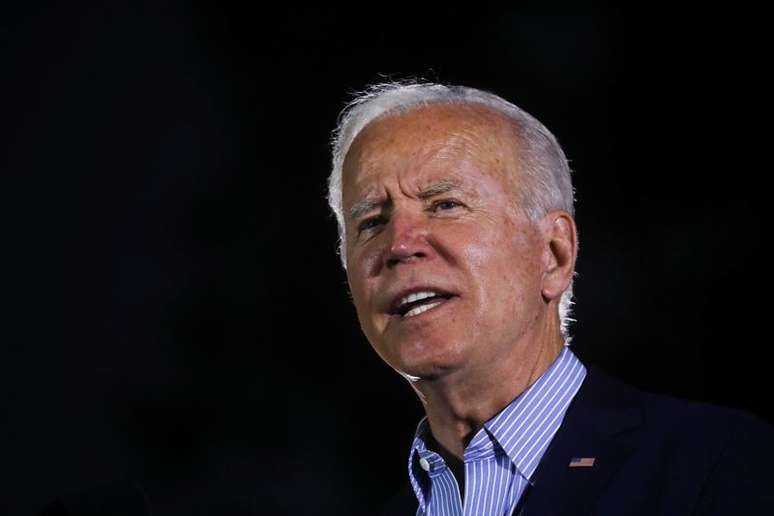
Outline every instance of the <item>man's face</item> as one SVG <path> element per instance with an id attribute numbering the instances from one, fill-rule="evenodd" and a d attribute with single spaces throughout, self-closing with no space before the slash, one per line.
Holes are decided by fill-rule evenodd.
<path id="1" fill-rule="evenodd" d="M 543 239 L 538 229 L 514 204 L 519 186 L 518 152 L 512 128 L 501 116 L 479 106 L 434 105 L 372 122 L 359 134 L 346 157 L 343 173 L 343 203 L 347 244 L 348 279 L 361 327 L 377 353 L 393 368 L 408 375 L 429 379 L 464 370 L 485 373 L 495 361 L 504 359 L 536 333 L 547 306 L 541 294 Z"/>

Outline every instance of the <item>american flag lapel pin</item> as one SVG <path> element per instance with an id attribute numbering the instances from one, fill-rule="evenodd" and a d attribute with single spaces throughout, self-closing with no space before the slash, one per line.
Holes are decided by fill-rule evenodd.
<path id="1" fill-rule="evenodd" d="M 572 468 L 577 467 L 593 467 L 595 462 L 595 457 L 573 457 L 568 466 Z"/>

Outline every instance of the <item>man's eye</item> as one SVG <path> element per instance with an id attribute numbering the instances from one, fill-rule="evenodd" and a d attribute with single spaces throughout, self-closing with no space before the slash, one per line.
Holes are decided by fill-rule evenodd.
<path id="1" fill-rule="evenodd" d="M 433 203 L 431 207 L 432 211 L 444 211 L 453 209 L 462 206 L 462 204 L 454 200 L 440 200 Z"/>
<path id="2" fill-rule="evenodd" d="M 358 231 L 362 233 L 362 232 L 367 231 L 381 225 L 384 221 L 382 217 L 374 217 L 367 219 L 363 220 L 358 226 Z"/>

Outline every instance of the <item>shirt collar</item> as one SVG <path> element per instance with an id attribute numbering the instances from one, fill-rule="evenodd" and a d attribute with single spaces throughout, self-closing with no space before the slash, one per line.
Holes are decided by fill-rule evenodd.
<path id="1" fill-rule="evenodd" d="M 530 480 L 536 469 L 541 457 L 559 426 L 569 403 L 579 388 L 586 374 L 585 368 L 572 351 L 566 345 L 549 368 L 530 386 L 499 413 L 487 422 L 470 443 L 469 448 L 477 446 L 479 441 L 494 439 L 525 478 Z"/>
<path id="2" fill-rule="evenodd" d="M 485 459 L 499 453 L 505 453 L 523 477 L 530 481 L 543 454 L 560 423 L 569 404 L 585 377 L 586 369 L 569 347 L 564 346 L 559 355 L 540 377 L 500 412 L 484 424 L 471 441 L 465 451 L 465 462 Z M 443 460 L 439 455 L 427 448 L 428 441 L 432 438 L 426 416 L 417 427 L 411 449 L 408 466 L 410 480 L 421 506 L 424 506 L 424 493 L 428 487 L 426 480 L 440 474 L 445 467 Z M 423 458 L 429 470 L 425 473 L 420 463 Z"/>

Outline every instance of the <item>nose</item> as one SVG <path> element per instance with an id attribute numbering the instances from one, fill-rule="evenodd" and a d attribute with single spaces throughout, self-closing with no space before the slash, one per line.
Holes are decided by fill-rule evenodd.
<path id="1" fill-rule="evenodd" d="M 433 251 L 428 239 L 429 235 L 429 226 L 420 214 L 400 213 L 394 210 L 389 223 L 389 235 L 388 246 L 386 250 L 384 263 L 389 269 L 401 263 L 405 264 L 423 260 L 429 258 Z"/>

